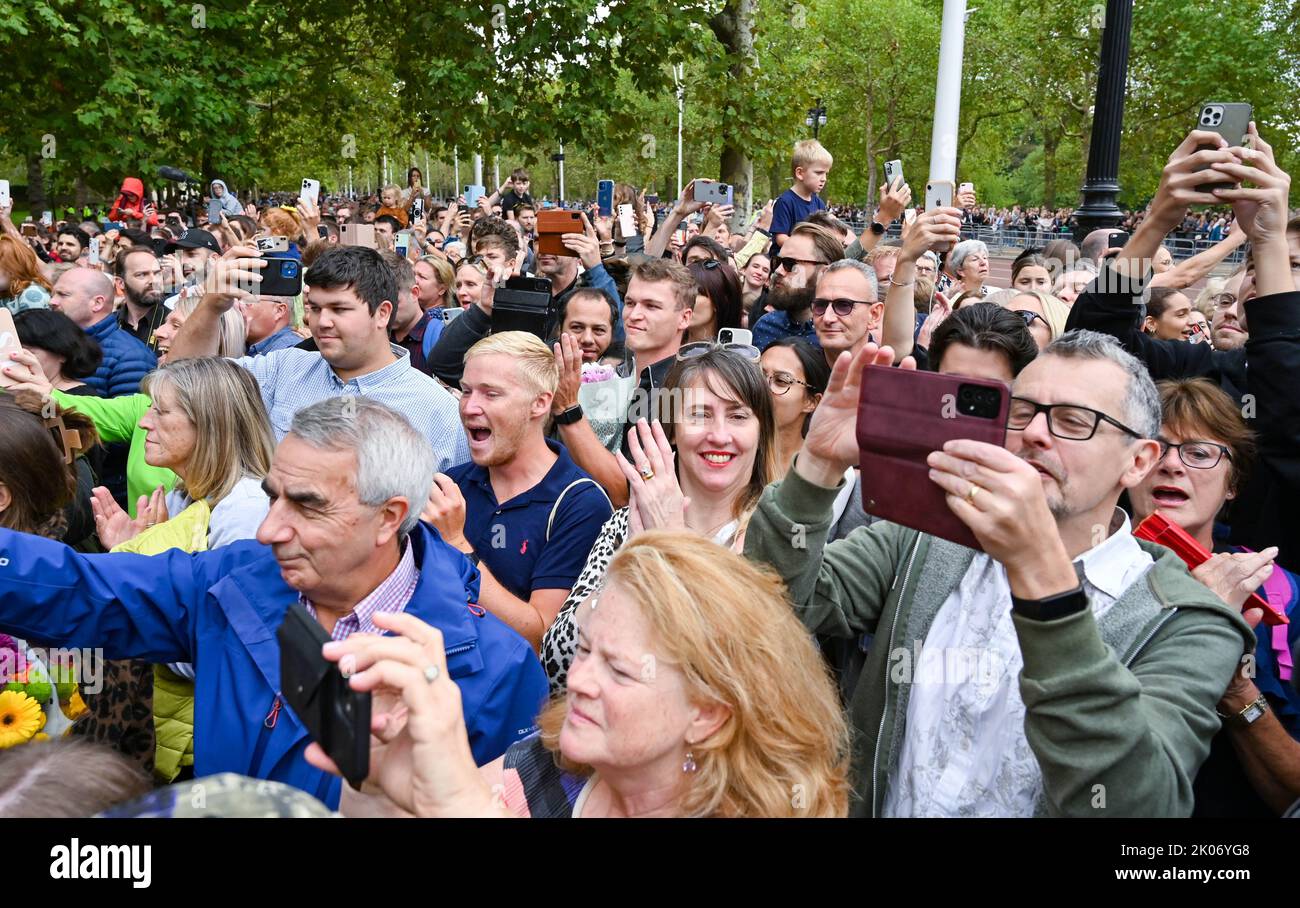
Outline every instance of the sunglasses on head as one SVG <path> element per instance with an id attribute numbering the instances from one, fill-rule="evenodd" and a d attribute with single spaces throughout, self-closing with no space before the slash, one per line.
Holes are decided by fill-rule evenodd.
<path id="1" fill-rule="evenodd" d="M 682 360 L 694 358 L 718 350 L 733 353 L 753 362 L 758 362 L 762 356 L 757 347 L 748 344 L 734 343 L 721 344 L 711 341 L 699 341 L 683 345 L 679 350 L 677 359 Z"/>
<path id="2" fill-rule="evenodd" d="M 1044 317 L 1038 313 L 1028 310 L 1012 310 L 1014 314 L 1018 315 L 1023 321 L 1026 327 L 1030 327 L 1035 319 L 1042 321 L 1046 325 L 1050 326 Z"/>

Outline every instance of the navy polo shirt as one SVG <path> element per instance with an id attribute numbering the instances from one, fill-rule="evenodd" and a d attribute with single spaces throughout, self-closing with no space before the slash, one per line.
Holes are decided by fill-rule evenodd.
<path id="1" fill-rule="evenodd" d="M 539 484 L 504 503 L 497 502 L 486 468 L 470 462 L 445 471 L 457 485 L 466 501 L 465 537 L 481 561 L 510 593 L 527 602 L 535 589 L 570 589 L 580 575 L 599 532 L 612 513 L 610 502 L 598 485 L 588 480 L 569 488 L 555 514 L 548 541 L 547 524 L 559 495 L 576 480 L 590 478 L 573 461 L 564 446 L 550 438 L 545 442 L 559 457 Z"/>

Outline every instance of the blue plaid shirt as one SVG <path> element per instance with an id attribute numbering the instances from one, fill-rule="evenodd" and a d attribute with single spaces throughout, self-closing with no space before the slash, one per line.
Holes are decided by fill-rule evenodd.
<path id="1" fill-rule="evenodd" d="M 261 356 L 277 350 L 298 346 L 304 339 L 291 328 L 287 326 L 258 342 L 248 345 L 247 352 L 249 356 Z"/>
<path id="2" fill-rule="evenodd" d="M 379 370 L 344 382 L 318 352 L 289 348 L 253 357 L 244 357 L 234 360 L 257 380 L 277 441 L 288 433 L 293 417 L 300 409 L 330 397 L 356 395 L 371 397 L 400 413 L 430 442 L 434 452 L 437 470 L 442 472 L 470 460 L 468 442 L 459 417 L 457 402 L 437 381 L 411 367 L 408 353 L 401 347 L 389 344 L 398 361 Z"/>

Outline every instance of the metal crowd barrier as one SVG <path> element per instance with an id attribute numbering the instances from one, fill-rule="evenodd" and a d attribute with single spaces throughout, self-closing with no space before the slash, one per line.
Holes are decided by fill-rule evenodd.
<path id="1" fill-rule="evenodd" d="M 1072 233 L 1064 231 L 1046 231 L 1036 228 L 995 228 L 984 226 L 963 226 L 961 233 L 962 239 L 979 239 L 987 245 L 991 253 L 997 255 L 1014 255 L 1026 248 L 1036 247 L 1040 248 L 1057 239 L 1073 239 Z M 1176 261 L 1181 261 L 1213 247 L 1218 241 L 1202 238 L 1180 237 L 1166 237 L 1163 244 L 1169 250 Z M 1226 264 L 1234 265 L 1244 261 L 1245 247 L 1238 247 L 1225 260 Z M 901 238 L 901 224 L 895 221 L 886 232 L 886 238 Z M 848 223 L 856 233 L 862 233 L 867 227 L 867 220 L 855 220 Z"/>

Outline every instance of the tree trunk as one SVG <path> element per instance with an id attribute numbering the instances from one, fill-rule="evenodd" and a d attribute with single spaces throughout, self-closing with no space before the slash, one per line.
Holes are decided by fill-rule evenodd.
<path id="1" fill-rule="evenodd" d="M 1056 206 L 1057 186 L 1057 153 L 1060 141 L 1060 134 L 1053 130 L 1044 133 L 1044 182 L 1043 205 L 1054 210 Z"/>
<path id="2" fill-rule="evenodd" d="M 710 26 L 718 40 L 736 60 L 730 68 L 729 91 L 742 91 L 752 84 L 751 69 L 758 64 L 754 46 L 753 23 L 757 0 L 727 0 L 723 9 L 710 20 Z M 753 167 L 751 158 L 730 130 L 724 132 L 721 160 L 721 180 L 733 186 L 734 205 L 741 220 L 748 221 L 752 207 L 752 189 Z"/>
<path id="3" fill-rule="evenodd" d="M 83 175 L 78 175 L 75 180 L 74 189 L 74 203 L 78 213 L 78 220 L 82 217 L 89 200 L 89 190 Z"/>
<path id="4" fill-rule="evenodd" d="M 873 212 L 875 201 L 877 197 L 877 174 L 872 100 L 868 95 L 864 100 L 864 106 L 862 111 L 865 133 L 865 152 L 868 182 L 867 183 L 867 193 L 865 206 L 868 211 L 868 217 Z"/>
<path id="5" fill-rule="evenodd" d="M 45 188 L 43 169 L 43 159 L 37 150 L 26 155 L 27 175 L 27 198 L 29 210 L 33 215 L 33 220 L 39 220 L 41 212 L 46 210 L 48 201 Z"/>

